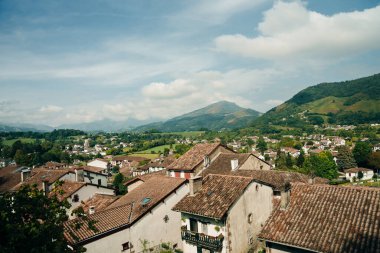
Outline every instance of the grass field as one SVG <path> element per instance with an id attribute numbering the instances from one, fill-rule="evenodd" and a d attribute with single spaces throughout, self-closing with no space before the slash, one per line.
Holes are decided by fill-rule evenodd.
<path id="1" fill-rule="evenodd" d="M 197 137 L 202 135 L 206 132 L 204 131 L 190 131 L 186 132 L 175 132 L 161 133 L 159 134 L 166 135 L 179 135 L 186 138 L 187 137 Z"/>
<path id="2" fill-rule="evenodd" d="M 14 142 L 17 142 L 15 141 L 19 140 L 23 143 L 34 143 L 35 141 L 35 139 L 29 138 L 18 138 L 16 139 L 5 140 L 4 139 L 3 144 L 8 146 L 12 146 Z"/>
<path id="3" fill-rule="evenodd" d="M 149 159 L 155 159 L 159 157 L 159 154 L 153 154 L 137 153 L 128 154 L 131 156 L 142 157 Z"/>
<path id="4" fill-rule="evenodd" d="M 161 153 L 163 153 L 165 148 L 166 148 L 170 149 L 170 145 L 161 145 L 163 146 L 158 146 L 153 148 L 141 151 L 136 152 L 136 153 L 143 154 L 151 154 L 152 152 L 152 151 L 156 153 L 159 153 L 161 150 Z M 176 145 L 177 144 L 173 144 L 172 147 L 174 149 Z"/>

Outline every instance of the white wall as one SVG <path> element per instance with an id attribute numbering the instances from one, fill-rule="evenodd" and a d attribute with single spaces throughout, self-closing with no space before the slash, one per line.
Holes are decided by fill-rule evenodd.
<path id="1" fill-rule="evenodd" d="M 250 155 L 248 159 L 239 167 L 239 170 L 270 170 L 271 168 L 271 166 L 263 161 L 252 155 Z"/>
<path id="2" fill-rule="evenodd" d="M 100 168 L 107 169 L 107 163 L 103 161 L 98 160 L 94 160 L 86 164 L 89 166 L 97 167 Z"/>
<path id="3" fill-rule="evenodd" d="M 83 175 L 84 179 L 84 182 L 89 183 L 95 184 L 98 185 L 98 181 L 100 178 L 101 182 L 101 186 L 107 186 L 107 184 L 108 180 L 106 175 L 95 173 L 93 173 L 89 171 L 84 171 Z M 92 178 L 91 180 L 86 176 L 88 175 Z"/>
<path id="4" fill-rule="evenodd" d="M 86 185 L 82 187 L 77 191 L 67 198 L 68 201 L 71 205 L 70 209 L 67 210 L 67 213 L 71 219 L 76 217 L 71 216 L 71 212 L 81 204 L 81 201 L 85 201 L 91 198 L 97 193 L 105 194 L 114 195 L 114 190 L 112 189 L 102 187 L 98 187 L 93 185 Z M 78 202 L 74 202 L 72 201 L 75 194 L 78 194 L 79 200 Z"/>
<path id="5" fill-rule="evenodd" d="M 369 180 L 373 178 L 374 172 L 372 171 L 363 171 L 363 178 L 359 180 L 368 180 Z M 354 182 L 353 181 L 354 176 L 358 181 L 358 173 L 346 173 L 346 177 L 350 182 Z"/>
<path id="6" fill-rule="evenodd" d="M 248 187 L 244 193 L 230 209 L 227 219 L 227 232 L 228 238 L 227 238 L 231 252 L 247 252 L 250 247 L 254 248 L 257 244 L 257 237 L 263 226 L 273 210 L 272 197 L 273 199 L 273 191 L 271 187 L 254 182 L 248 186 Z M 252 223 L 248 223 L 248 218 L 249 214 L 252 214 Z M 250 245 L 250 238 L 253 238 L 253 243 Z"/>
<path id="7" fill-rule="evenodd" d="M 143 250 L 142 245 L 140 240 L 147 240 L 149 243 L 149 247 L 156 246 L 163 242 L 171 242 L 172 244 L 177 243 L 179 248 L 182 248 L 182 244 L 180 231 L 181 221 L 181 216 L 179 212 L 175 212 L 171 210 L 175 204 L 185 196 L 189 192 L 188 183 L 180 187 L 175 193 L 173 193 L 151 211 L 138 221 L 130 228 L 124 230 L 110 235 L 88 244 L 84 245 L 88 253 L 121 252 L 123 242 L 124 243 L 129 242 L 133 245 L 133 249 L 126 251 L 131 253 L 133 252 L 137 253 Z M 169 219 L 166 224 L 163 219 L 168 214 Z"/>

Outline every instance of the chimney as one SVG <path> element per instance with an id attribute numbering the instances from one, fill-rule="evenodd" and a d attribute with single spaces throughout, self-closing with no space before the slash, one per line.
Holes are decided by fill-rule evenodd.
<path id="1" fill-rule="evenodd" d="M 208 167 L 210 163 L 210 159 L 209 156 L 205 155 L 207 156 L 204 156 L 204 167 L 207 168 Z"/>
<path id="2" fill-rule="evenodd" d="M 197 176 L 189 179 L 190 192 L 190 196 L 194 196 L 196 192 L 198 192 L 202 185 L 202 178 L 201 176 Z"/>
<path id="3" fill-rule="evenodd" d="M 28 168 L 26 169 L 21 170 L 21 182 L 23 182 L 29 178 L 31 173 L 31 170 Z"/>
<path id="4" fill-rule="evenodd" d="M 89 209 L 89 214 L 94 214 L 95 212 L 95 206 L 90 206 Z"/>
<path id="5" fill-rule="evenodd" d="M 282 210 L 288 209 L 287 208 L 290 202 L 290 196 L 291 186 L 289 182 L 287 182 L 284 187 L 281 191 L 281 202 L 280 206 Z"/>
<path id="6" fill-rule="evenodd" d="M 47 196 L 49 192 L 49 186 L 48 181 L 42 181 L 42 186 L 45 196 Z"/>
<path id="7" fill-rule="evenodd" d="M 238 159 L 236 158 L 234 159 L 232 159 L 231 162 L 231 171 L 235 171 L 238 167 L 239 163 L 238 164 Z"/>
<path id="8" fill-rule="evenodd" d="M 81 169 L 75 169 L 75 181 L 78 182 L 83 182 L 84 180 L 84 171 Z"/>

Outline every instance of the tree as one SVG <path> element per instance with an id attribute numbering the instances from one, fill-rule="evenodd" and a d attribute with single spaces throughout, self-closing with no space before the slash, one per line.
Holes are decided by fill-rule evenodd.
<path id="1" fill-rule="evenodd" d="M 264 137 L 260 137 L 258 141 L 256 146 L 261 153 L 261 154 L 265 154 L 264 153 L 267 149 L 267 144 L 263 138 Z"/>
<path id="2" fill-rule="evenodd" d="M 293 164 L 292 158 L 289 152 L 286 157 L 286 165 L 288 168 L 292 168 Z"/>
<path id="3" fill-rule="evenodd" d="M 302 151 L 301 149 L 300 154 L 297 159 L 296 164 L 298 167 L 302 167 L 305 161 L 305 155 L 303 149 Z"/>
<path id="4" fill-rule="evenodd" d="M 337 167 L 330 152 L 325 151 L 318 154 L 312 155 L 305 161 L 304 166 L 305 169 L 310 175 L 326 178 L 331 180 L 332 179 L 336 178 L 338 174 L 337 171 Z"/>
<path id="5" fill-rule="evenodd" d="M 352 153 L 348 146 L 342 146 L 338 148 L 337 163 L 339 170 L 341 170 L 341 171 L 345 169 L 353 168 L 357 167 L 357 165 Z"/>
<path id="6" fill-rule="evenodd" d="M 352 152 L 355 159 L 358 165 L 359 166 L 363 167 L 367 167 L 368 166 L 369 158 L 372 152 L 372 148 L 369 142 L 357 142 Z"/>
<path id="7" fill-rule="evenodd" d="M 363 177 L 364 176 L 362 171 L 359 171 L 358 174 L 358 178 L 360 181 Z"/>
<path id="8" fill-rule="evenodd" d="M 22 150 L 17 150 L 14 157 L 15 162 L 19 165 L 27 165 L 28 163 L 28 159 L 27 154 L 26 156 Z"/>
<path id="9" fill-rule="evenodd" d="M 43 191 L 38 190 L 36 186 L 23 186 L 18 192 L 6 193 L 0 198 L 0 252 L 8 253 L 15 252 L 40 252 L 44 253 L 52 252 L 79 252 L 79 249 L 72 251 L 67 247 L 67 243 L 64 237 L 63 223 L 68 219 L 65 208 L 69 208 L 70 204 L 66 201 L 60 202 L 56 196 L 48 197 L 44 195 Z"/>
<path id="10" fill-rule="evenodd" d="M 380 152 L 374 152 L 370 155 L 368 163 L 370 168 L 378 170 L 380 169 Z"/>
<path id="11" fill-rule="evenodd" d="M 119 173 L 115 175 L 113 183 L 112 183 L 115 189 L 116 196 L 117 195 L 123 195 L 127 192 L 127 188 L 126 187 L 123 183 L 124 183 L 125 179 L 124 175 L 120 173 Z"/>

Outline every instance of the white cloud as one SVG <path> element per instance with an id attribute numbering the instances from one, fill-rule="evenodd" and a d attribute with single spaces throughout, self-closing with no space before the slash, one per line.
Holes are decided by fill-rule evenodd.
<path id="1" fill-rule="evenodd" d="M 216 48 L 221 51 L 246 57 L 250 57 L 274 60 L 301 58 L 313 57 L 318 58 L 326 58 L 344 57 L 348 55 L 357 54 L 380 48 L 380 6 L 366 10 L 335 14 L 331 16 L 327 16 L 313 11 L 307 10 L 305 4 L 298 2 L 284 2 L 280 1 L 274 4 L 273 8 L 265 12 L 263 20 L 258 26 L 259 35 L 252 38 L 240 34 L 232 35 L 225 35 L 215 38 Z"/>
<path id="2" fill-rule="evenodd" d="M 272 106 L 277 106 L 285 102 L 283 100 L 273 99 L 269 99 L 271 100 L 267 100 L 266 99 L 265 104 Z"/>
<path id="3" fill-rule="evenodd" d="M 42 106 L 39 110 L 40 112 L 45 113 L 53 113 L 60 112 L 64 109 L 63 108 L 58 106 L 52 105 L 48 105 L 46 106 Z"/>
<path id="4" fill-rule="evenodd" d="M 182 97 L 187 95 L 193 92 L 197 89 L 193 86 L 186 80 L 181 79 L 177 79 L 172 82 L 168 83 L 169 84 L 155 82 L 150 84 L 147 86 L 145 86 L 142 90 L 143 95 L 147 97 L 159 99 L 176 98 Z"/>

